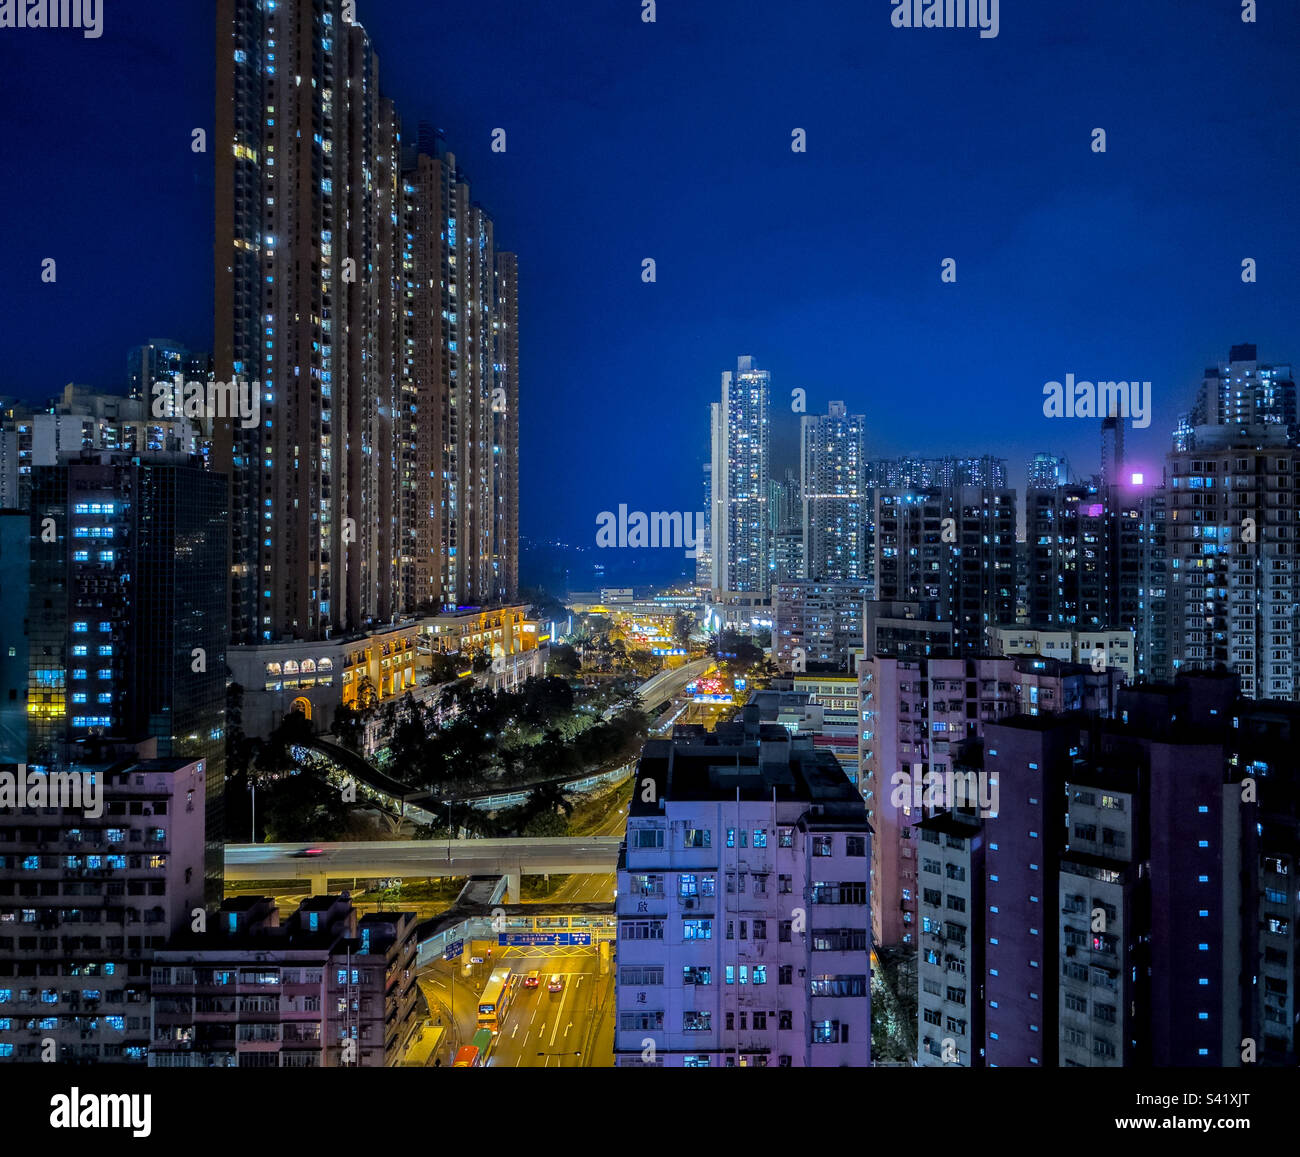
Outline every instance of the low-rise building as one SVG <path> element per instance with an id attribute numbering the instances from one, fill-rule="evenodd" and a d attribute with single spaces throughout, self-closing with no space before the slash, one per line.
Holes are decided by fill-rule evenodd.
<path id="1" fill-rule="evenodd" d="M 1084 663 L 1096 666 L 1113 666 L 1122 672 L 1125 682 L 1132 684 L 1135 672 L 1135 632 L 1127 628 L 1103 628 L 1008 626 L 990 628 L 990 647 L 994 654 L 1009 656 L 1036 655 L 1065 662 Z"/>
<path id="2" fill-rule="evenodd" d="M 708 732 L 698 726 L 679 727 L 671 740 L 651 740 L 643 749 L 619 867 L 615 1055 L 619 1066 L 864 1066 L 870 1064 L 869 876 L 871 833 L 860 798 L 835 760 L 777 724 L 760 724 L 758 706 L 750 704 L 739 719 Z"/>
<path id="3" fill-rule="evenodd" d="M 0 1063 L 53 1061 L 85 1064 L 146 1063 L 150 1042 L 149 969 L 154 953 L 204 911 L 204 880 L 206 768 L 203 760 L 131 758 L 57 769 L 80 777 L 84 792 L 77 806 L 0 808 Z M 19 764 L 8 771 L 32 781 L 35 770 Z"/>
<path id="4" fill-rule="evenodd" d="M 227 655 L 234 680 L 243 688 L 242 725 L 245 734 L 267 736 L 291 711 L 300 711 L 320 730 L 328 730 L 340 706 L 369 707 L 408 693 L 426 680 L 434 653 L 460 657 L 467 672 L 473 656 L 484 655 L 508 661 L 510 656 L 537 649 L 537 624 L 526 619 L 526 604 L 494 608 L 466 608 L 378 628 L 357 635 L 315 642 L 290 641 L 229 648 Z"/>
<path id="5" fill-rule="evenodd" d="M 417 950 L 415 913 L 372 913 L 359 919 L 347 893 L 309 897 L 282 924 L 274 901 L 262 896 L 226 900 L 207 932 L 180 936 L 155 956 L 152 973 L 153 1029 L 150 1067 L 386 1067 L 400 1064 L 407 1039 L 420 1023 L 420 996 L 414 973 Z"/>

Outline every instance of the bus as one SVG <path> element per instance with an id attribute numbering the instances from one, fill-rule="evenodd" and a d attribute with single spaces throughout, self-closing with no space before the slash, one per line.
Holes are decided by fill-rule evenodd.
<path id="1" fill-rule="evenodd" d="M 481 1067 L 486 1066 L 493 1039 L 492 1030 L 485 1028 L 477 1031 L 470 1044 L 459 1049 L 453 1062 L 453 1067 Z"/>
<path id="2" fill-rule="evenodd" d="M 480 1029 L 488 1029 L 494 1034 L 499 1033 L 513 995 L 511 987 L 512 974 L 510 968 L 502 966 L 493 970 L 479 1001 L 477 1022 Z"/>

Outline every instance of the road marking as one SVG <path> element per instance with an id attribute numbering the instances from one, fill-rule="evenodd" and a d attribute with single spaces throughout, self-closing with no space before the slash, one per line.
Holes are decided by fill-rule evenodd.
<path id="1" fill-rule="evenodd" d="M 567 1000 L 571 990 L 567 984 L 563 991 L 557 1012 L 555 1027 L 552 1033 L 548 1047 L 553 1047 L 559 1030 L 560 1021 L 563 1015 L 564 1005 Z"/>

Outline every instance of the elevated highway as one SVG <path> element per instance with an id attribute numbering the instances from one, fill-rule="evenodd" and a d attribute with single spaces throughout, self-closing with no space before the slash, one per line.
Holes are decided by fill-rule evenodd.
<path id="1" fill-rule="evenodd" d="M 485 839 L 438 841 L 368 841 L 311 844 L 301 843 L 227 845 L 225 853 L 226 880 L 308 880 L 314 894 L 325 894 L 328 878 L 358 878 L 506 876 L 509 897 L 518 899 L 521 875 L 560 874 L 608 874 L 615 871 L 621 836 Z"/>

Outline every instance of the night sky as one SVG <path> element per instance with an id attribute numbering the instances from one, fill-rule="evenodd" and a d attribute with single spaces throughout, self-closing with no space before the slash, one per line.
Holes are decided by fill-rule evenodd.
<path id="1" fill-rule="evenodd" d="M 1003 0 L 996 40 L 968 30 L 895 30 L 887 0 L 659 0 L 657 24 L 642 23 L 640 0 L 445 0 L 359 0 L 358 13 L 379 49 L 381 86 L 396 99 L 409 135 L 423 119 L 441 128 L 496 225 L 498 245 L 520 253 L 522 532 L 591 545 L 601 509 L 700 509 L 700 475 L 720 373 L 746 352 L 773 371 L 779 467 L 795 463 L 790 389 L 806 388 L 810 413 L 839 398 L 868 417 L 870 455 L 998 452 L 1011 460 L 1013 485 L 1023 485 L 1023 459 L 1038 449 L 1066 454 L 1081 473 L 1097 468 L 1098 424 L 1042 417 L 1042 384 L 1066 376 L 1152 380 L 1155 403 L 1151 428 L 1128 435 L 1135 467 L 1157 472 L 1176 414 L 1189 407 L 1203 371 L 1239 342 L 1257 342 L 1261 361 L 1300 361 L 1296 164 L 1300 7 L 1260 0 L 1258 24 L 1242 24 L 1239 0 L 1095 0 L 1069 5 Z M 0 393 L 42 400 L 70 381 L 123 390 L 127 349 L 156 335 L 212 346 L 212 157 L 190 152 L 191 129 L 212 127 L 213 29 L 209 4 L 107 0 L 101 40 L 72 31 L 0 31 L 0 125 L 6 179 L 0 186 L 0 311 L 7 350 Z M 44 257 L 58 260 L 58 285 L 40 283 Z M 1258 260 L 1258 285 L 1241 283 L 1241 260 Z M 943 259 L 957 260 L 957 284 L 940 283 Z M 1108 153 L 1091 152 L 1093 128 L 1107 129 Z M 791 152 L 792 129 L 807 130 L 807 154 Z M 507 129 L 507 153 L 490 151 L 495 127 Z M 640 280 L 645 257 L 657 261 L 657 284 Z"/>

